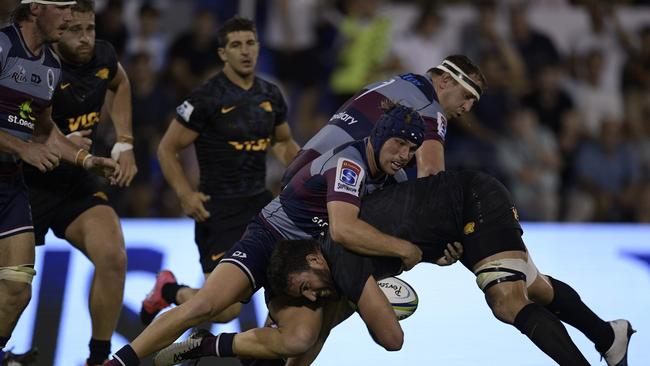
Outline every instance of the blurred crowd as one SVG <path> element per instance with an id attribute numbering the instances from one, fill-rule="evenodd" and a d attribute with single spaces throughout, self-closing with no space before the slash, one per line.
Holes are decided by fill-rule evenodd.
<path id="1" fill-rule="evenodd" d="M 650 7 L 637 0 L 624 2 L 543 0 L 535 1 L 469 1 L 307 0 L 166 0 L 150 1 L 98 0 L 97 37 L 113 43 L 130 78 L 133 100 L 133 124 L 139 172 L 131 188 L 113 193 L 121 217 L 175 217 L 181 215 L 176 196 L 166 185 L 156 158 L 157 143 L 187 92 L 221 69 L 216 31 L 220 23 L 237 13 L 256 19 L 262 47 L 257 73 L 281 86 L 290 107 L 289 122 L 298 143 L 303 143 L 321 127 L 347 98 L 370 82 L 405 72 L 424 73 L 450 54 L 464 53 L 480 66 L 488 81 L 488 87 L 479 104 L 466 117 L 449 121 L 445 149 L 447 169 L 462 168 L 479 169 L 499 177 L 514 194 L 522 220 L 547 221 L 650 222 Z M 276 190 L 282 167 L 270 160 L 269 185 Z M 190 148 L 183 157 L 186 166 L 196 176 L 195 158 Z M 102 123 L 106 129 L 106 146 L 110 146 L 110 123 Z"/>

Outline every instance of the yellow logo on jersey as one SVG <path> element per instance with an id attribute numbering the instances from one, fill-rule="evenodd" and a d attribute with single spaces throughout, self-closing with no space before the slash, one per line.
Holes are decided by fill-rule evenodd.
<path id="1" fill-rule="evenodd" d="M 517 209 L 514 207 L 511 208 L 514 218 L 515 218 L 515 220 L 519 221 L 519 217 Z"/>
<path id="2" fill-rule="evenodd" d="M 468 235 L 474 232 L 475 230 L 475 223 L 473 222 L 469 222 L 464 226 L 463 233 L 464 231 L 464 235 Z"/>
<path id="3" fill-rule="evenodd" d="M 266 151 L 267 147 L 270 142 L 270 138 L 263 139 L 253 140 L 238 142 L 239 141 L 228 141 L 228 143 L 234 147 L 238 151 L 242 150 L 247 151 Z"/>
<path id="4" fill-rule="evenodd" d="M 36 119 L 33 115 L 33 111 L 31 105 L 31 101 L 25 101 L 20 104 L 19 109 L 19 114 L 22 119 L 26 120 L 35 121 Z"/>
<path id="5" fill-rule="evenodd" d="M 264 111 L 268 112 L 272 112 L 273 111 L 271 103 L 269 101 L 265 101 L 259 104 L 260 109 L 261 107 Z"/>
<path id="6" fill-rule="evenodd" d="M 98 191 L 93 194 L 94 197 L 101 199 L 105 201 L 108 201 L 108 197 L 106 193 L 101 191 Z"/>
<path id="7" fill-rule="evenodd" d="M 82 129 L 86 129 L 90 128 L 99 122 L 100 116 L 100 112 L 90 112 L 92 113 L 85 114 L 78 117 L 68 118 L 68 127 L 71 133 L 72 132 Z"/>
<path id="8" fill-rule="evenodd" d="M 228 113 L 236 108 L 236 106 L 233 106 L 229 107 L 222 107 L 221 109 L 221 113 L 224 114 Z"/>
<path id="9" fill-rule="evenodd" d="M 108 79 L 109 75 L 109 69 L 107 68 L 103 68 L 99 70 L 95 75 L 97 77 L 104 80 Z"/>
<path id="10" fill-rule="evenodd" d="M 60 85 L 60 89 L 63 90 L 70 86 L 72 84 L 68 83 L 61 83 Z"/>

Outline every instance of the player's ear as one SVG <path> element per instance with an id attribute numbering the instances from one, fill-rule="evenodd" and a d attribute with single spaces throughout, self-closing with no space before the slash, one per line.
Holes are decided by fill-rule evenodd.
<path id="1" fill-rule="evenodd" d="M 306 256 L 306 259 L 309 265 L 314 264 L 318 265 L 323 263 L 324 261 L 324 259 L 320 253 L 311 253 Z"/>
<path id="2" fill-rule="evenodd" d="M 221 60 L 221 61 L 225 63 L 226 61 L 225 48 L 221 47 L 220 46 L 217 50 L 219 57 Z"/>

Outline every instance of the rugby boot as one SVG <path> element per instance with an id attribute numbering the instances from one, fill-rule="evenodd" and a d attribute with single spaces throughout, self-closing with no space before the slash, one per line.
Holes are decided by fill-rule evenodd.
<path id="1" fill-rule="evenodd" d="M 38 349 L 34 347 L 28 351 L 22 354 L 13 353 L 9 351 L 5 352 L 4 358 L 0 362 L 0 366 L 18 366 L 35 365 L 37 360 Z"/>
<path id="2" fill-rule="evenodd" d="M 608 366 L 628 366 L 627 355 L 630 338 L 636 332 L 632 327 L 629 321 L 622 319 L 611 321 L 609 323 L 613 329 L 614 333 L 614 339 L 613 343 L 607 351 L 601 356 L 605 359 Z"/>
<path id="3" fill-rule="evenodd" d="M 187 340 L 180 342 L 174 343 L 158 352 L 154 358 L 154 366 L 167 366 L 176 365 L 188 360 L 197 360 L 204 356 L 209 356 L 214 355 L 201 347 L 203 340 L 207 337 L 215 337 L 212 333 L 205 329 L 201 329 L 191 334 Z"/>
<path id="4" fill-rule="evenodd" d="M 165 284 L 173 283 L 177 283 L 176 279 L 172 272 L 168 270 L 161 270 L 157 275 L 154 287 L 143 300 L 140 313 L 140 318 L 143 324 L 148 325 L 152 322 L 156 315 L 162 310 L 171 305 L 162 297 L 162 289 Z"/>

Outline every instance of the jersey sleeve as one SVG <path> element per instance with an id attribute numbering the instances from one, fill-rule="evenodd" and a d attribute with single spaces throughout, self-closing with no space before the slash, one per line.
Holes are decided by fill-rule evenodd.
<path id="1" fill-rule="evenodd" d="M 422 116 L 425 123 L 425 140 L 435 140 L 439 141 L 444 144 L 447 130 L 447 120 L 439 111 L 435 117 L 431 116 Z"/>
<path id="2" fill-rule="evenodd" d="M 97 40 L 96 45 L 96 55 L 101 58 L 103 64 L 105 64 L 108 69 L 108 80 L 113 80 L 117 73 L 118 57 L 116 52 L 112 44 L 106 41 L 102 40 Z"/>
<path id="3" fill-rule="evenodd" d="M 324 172 L 324 176 L 327 183 L 327 202 L 336 201 L 341 201 L 351 203 L 359 207 L 366 173 L 364 166 L 352 159 L 344 157 L 339 157 L 333 162 L 337 163 Z"/>
<path id="4" fill-rule="evenodd" d="M 177 118 L 184 126 L 197 132 L 202 132 L 215 113 L 217 106 L 215 100 L 218 100 L 218 96 L 210 98 L 207 96 L 209 95 L 205 90 L 205 84 L 194 91 L 176 108 Z"/>
<path id="5" fill-rule="evenodd" d="M 287 121 L 288 108 L 284 97 L 282 93 L 278 87 L 274 86 L 274 94 L 275 105 L 273 109 L 275 112 L 275 117 L 274 126 L 277 126 Z"/>

